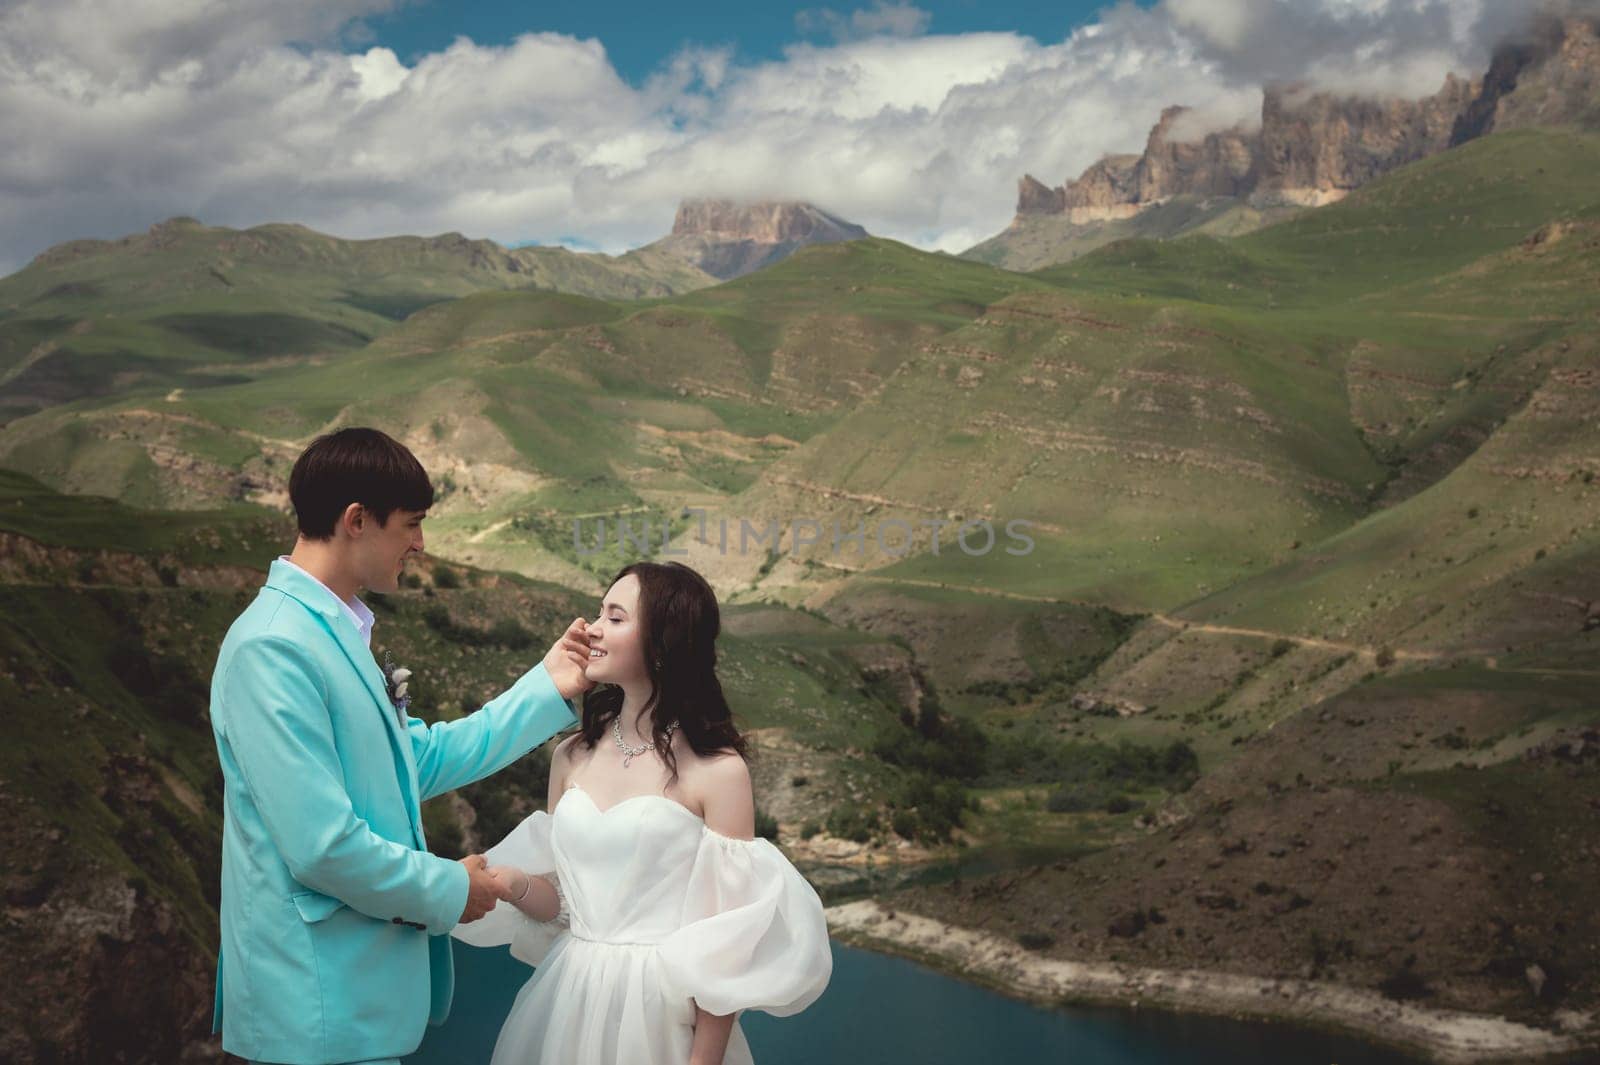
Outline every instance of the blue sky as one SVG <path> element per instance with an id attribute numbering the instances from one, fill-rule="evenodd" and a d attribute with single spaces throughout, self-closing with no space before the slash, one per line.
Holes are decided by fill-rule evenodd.
<path id="1" fill-rule="evenodd" d="M 503 45 L 523 33 L 545 31 L 600 40 L 617 72 L 636 86 L 685 46 L 731 46 L 739 64 L 780 59 L 785 46 L 801 40 L 823 43 L 836 39 L 826 10 L 842 17 L 873 7 L 848 3 L 782 3 L 763 0 L 698 0 L 684 5 L 634 1 L 610 3 L 557 0 L 537 2 L 475 2 L 465 5 L 429 0 L 414 0 L 394 13 L 367 19 L 375 44 L 393 49 L 403 61 L 447 47 L 460 34 L 481 45 Z M 926 33 L 1015 32 L 1048 44 L 1063 40 L 1075 27 L 1091 22 L 1099 10 L 1113 5 L 1105 0 L 940 0 L 916 3 Z"/>

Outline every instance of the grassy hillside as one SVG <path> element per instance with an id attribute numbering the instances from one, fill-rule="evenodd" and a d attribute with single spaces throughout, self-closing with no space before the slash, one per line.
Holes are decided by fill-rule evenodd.
<path id="1" fill-rule="evenodd" d="M 1597 194 L 1589 175 L 1600 161 L 1600 138 L 1591 133 L 1555 130 L 1521 130 L 1481 139 L 1385 175 L 1340 202 L 1231 240 L 1199 237 L 1168 242 L 1123 240 L 1079 261 L 1039 271 L 1036 276 L 1069 287 L 1248 306 L 1326 306 L 1459 269 L 1481 257 L 1517 244 L 1546 222 L 1594 206 Z"/>
<path id="2" fill-rule="evenodd" d="M 1600 261 L 1592 172 L 1599 143 L 1592 136 L 1529 132 L 1493 138 L 1402 171 L 1333 206 L 1233 241 L 1124 242 L 1039 274 L 1077 297 L 1209 325 L 1237 351 L 1276 352 L 1299 402 L 1329 401 L 1371 460 L 1348 484 L 1361 495 L 1353 519 L 1320 535 L 1308 530 L 1232 581 L 1146 615 L 1066 693 L 1048 690 L 976 713 L 1014 718 L 1037 738 L 1066 735 L 1106 743 L 1184 737 L 1206 769 L 1196 788 L 1164 806 L 1145 841 L 1038 871 L 904 893 L 894 906 L 1015 935 L 1057 957 L 1215 969 L 1366 984 L 1399 1001 L 1507 1013 L 1544 1027 L 1597 1001 L 1600 973 L 1582 946 L 1595 937 L 1587 887 L 1599 869 L 1600 713 L 1592 697 L 1600 639 L 1596 454 L 1600 390 L 1592 325 Z M 1217 481 L 1186 527 L 1262 512 Z M 1041 788 L 1031 801 L 1043 811 L 1056 793 Z"/>
<path id="3" fill-rule="evenodd" d="M 266 225 L 239 232 L 179 218 L 119 241 L 76 241 L 47 250 L 25 269 L 0 281 L 0 418 L 83 397 L 116 394 L 131 388 L 207 387 L 248 378 L 277 365 L 333 356 L 363 346 L 421 307 L 487 289 L 543 289 L 595 296 L 631 298 L 664 295 L 714 283 L 714 279 L 668 256 L 643 252 L 615 258 L 540 247 L 511 250 L 456 234 L 346 241 L 294 225 Z"/>
<path id="4" fill-rule="evenodd" d="M 337 362 L 259 369 L 251 381 L 156 395 L 139 391 L 51 408 L 0 430 L 0 459 L 65 490 L 104 492 L 147 505 L 196 506 L 221 497 L 268 501 L 298 447 L 326 426 L 365 420 L 396 430 L 446 479 L 437 546 L 452 556 L 571 583 L 616 564 L 616 519 L 648 520 L 655 550 L 667 536 L 726 589 L 752 584 L 797 603 L 862 570 L 913 582 L 1170 611 L 1285 563 L 1445 478 L 1544 384 L 1546 344 L 1562 345 L 1588 312 L 1586 239 L 1534 241 L 1545 225 L 1583 226 L 1600 143 L 1593 135 L 1527 131 L 1486 138 L 1391 175 L 1337 204 L 1242 237 L 1119 242 L 1065 266 L 1026 277 L 876 239 L 814 248 L 739 281 L 668 299 L 623 303 L 547 293 L 484 293 L 433 306 Z M 719 519 L 756 530 L 814 520 L 824 546 L 789 555 L 792 535 L 730 551 Z M 991 519 L 997 540 L 988 553 L 962 551 L 952 538 L 960 521 Z M 574 521 L 581 541 L 597 544 L 599 520 L 610 519 L 610 544 L 591 556 L 574 547 Z M 866 543 L 831 551 L 835 522 L 842 536 L 863 525 Z M 1008 535 L 1009 520 L 1024 520 L 1033 551 Z M 692 509 L 708 511 L 707 544 Z"/>
<path id="5" fill-rule="evenodd" d="M 264 370 L 247 383 L 85 400 L 16 421 L 0 435 L 0 457 L 66 490 L 105 492 L 147 505 L 190 506 L 230 496 L 265 500 L 300 444 L 329 425 L 363 419 L 393 427 L 447 476 L 440 535 L 446 553 L 566 581 L 615 563 L 621 552 L 581 555 L 572 542 L 578 516 L 654 518 L 653 543 L 669 534 L 720 581 L 805 590 L 864 568 L 911 581 L 1101 602 L 1129 610 L 1170 610 L 1276 565 L 1442 479 L 1542 384 L 1538 351 L 1582 322 L 1588 291 L 1572 279 L 1587 263 L 1582 239 L 1519 249 L 1546 224 L 1583 217 L 1599 143 L 1593 136 L 1525 131 L 1482 140 L 1391 175 L 1338 204 L 1240 238 L 1124 242 L 1028 278 L 878 240 L 815 248 L 734 283 L 667 300 L 622 304 L 547 293 L 487 293 L 436 305 L 338 362 Z M 811 518 L 825 534 L 866 523 L 868 541 L 855 554 L 813 550 L 791 559 L 787 540 L 732 554 L 684 531 L 695 507 L 756 528 Z M 933 551 L 932 521 L 1028 521 L 1032 553 Z M 880 547 L 875 532 L 891 520 L 913 526 L 909 553 Z"/>
<path id="6" fill-rule="evenodd" d="M 1108 244 L 1127 239 L 1169 240 L 1192 233 L 1231 238 L 1291 217 L 1302 209 L 1295 207 L 1256 208 L 1231 197 L 1179 196 L 1142 210 L 1131 218 L 1085 223 L 1071 223 L 1066 215 L 1019 214 L 1007 229 L 961 253 L 961 257 L 1015 271 L 1031 271 L 1071 262 Z"/>

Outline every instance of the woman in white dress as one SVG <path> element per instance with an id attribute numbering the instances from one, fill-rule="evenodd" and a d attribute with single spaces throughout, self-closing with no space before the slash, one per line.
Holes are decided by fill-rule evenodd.
<path id="1" fill-rule="evenodd" d="M 749 1008 L 787 1017 L 814 1003 L 829 982 L 832 960 L 822 905 L 815 891 L 772 843 L 754 836 L 754 806 L 744 738 L 738 733 L 715 673 L 715 641 L 721 626 L 715 595 L 700 574 L 679 563 L 638 562 L 622 569 L 605 595 L 599 617 L 587 630 L 592 653 L 586 675 L 598 685 L 584 696 L 581 730 L 560 743 L 552 757 L 547 809 L 532 814 L 484 856 L 510 898 L 474 924 L 459 925 L 451 934 L 474 946 L 509 944 L 513 955 L 538 968 L 517 996 L 499 1035 L 490 1065 L 747 1065 L 753 1060 L 736 1015 Z"/>

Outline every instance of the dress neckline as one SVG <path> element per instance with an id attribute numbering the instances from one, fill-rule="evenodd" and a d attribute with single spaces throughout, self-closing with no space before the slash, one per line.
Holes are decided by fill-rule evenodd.
<path id="1" fill-rule="evenodd" d="M 760 841 L 760 837 L 748 840 L 730 836 L 710 828 L 701 816 L 696 814 L 681 803 L 669 797 L 652 793 L 644 793 L 627 797 L 616 802 L 610 806 L 602 809 L 591 794 L 574 780 L 566 784 L 565 792 L 577 791 L 582 794 L 599 816 L 604 818 L 621 807 L 638 800 L 655 800 L 669 804 L 675 808 L 696 824 L 705 832 L 724 841 L 743 844 L 754 844 Z"/>
<path id="2" fill-rule="evenodd" d="M 591 805 L 600 815 L 604 816 L 633 801 L 644 799 L 657 799 L 668 803 L 703 825 L 703 819 L 678 801 L 666 796 L 653 793 L 643 793 L 624 798 L 602 809 L 593 795 L 575 781 L 569 781 L 566 786 L 566 791 L 579 791 L 588 799 Z"/>

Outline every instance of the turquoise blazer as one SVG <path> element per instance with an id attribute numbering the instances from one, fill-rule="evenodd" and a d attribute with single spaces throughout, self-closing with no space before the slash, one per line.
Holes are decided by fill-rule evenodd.
<path id="1" fill-rule="evenodd" d="M 225 784 L 219 951 L 213 1025 L 228 1052 L 250 1060 L 309 1065 L 401 1057 L 418 1048 L 427 1023 L 442 1023 L 453 996 L 453 972 L 449 934 L 465 908 L 469 879 L 462 864 L 427 853 L 419 803 L 496 772 L 577 721 L 575 704 L 561 696 L 541 663 L 521 676 L 511 688 L 468 717 L 434 726 L 399 714 L 387 696 L 383 673 L 338 598 L 317 580 L 276 559 L 258 596 L 231 626 L 221 646 L 211 685 L 210 715 Z"/>

